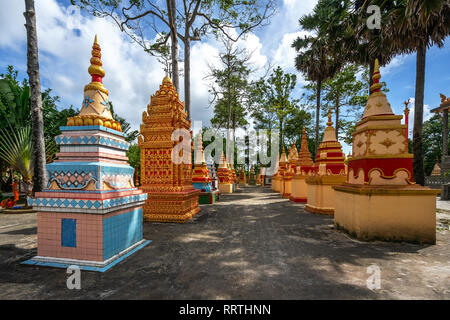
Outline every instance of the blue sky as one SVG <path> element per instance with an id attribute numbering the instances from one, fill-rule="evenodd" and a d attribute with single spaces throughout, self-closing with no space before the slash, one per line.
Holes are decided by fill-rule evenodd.
<path id="1" fill-rule="evenodd" d="M 72 104 L 79 107 L 83 97 L 83 86 L 89 82 L 90 78 L 87 72 L 93 38 L 97 32 L 102 51 L 103 66 L 106 72 L 104 83 L 110 92 L 110 97 L 118 113 L 128 119 L 134 128 L 138 128 L 141 121 L 141 116 L 150 100 L 150 96 L 156 91 L 164 75 L 161 66 L 156 60 L 126 38 L 115 25 L 104 19 L 92 17 L 82 13 L 80 18 L 69 6 L 70 0 L 40 0 L 36 2 L 41 74 L 41 83 L 44 88 L 50 87 L 61 99 L 60 108 L 68 107 Z M 271 24 L 252 33 L 244 40 L 240 41 L 239 45 L 253 52 L 252 62 L 255 67 L 262 68 L 269 62 L 282 66 L 285 71 L 298 74 L 298 83 L 294 94 L 299 97 L 302 92 L 303 78 L 293 67 L 295 52 L 291 45 L 292 41 L 304 32 L 299 30 L 298 17 L 311 11 L 317 1 L 293 0 L 279 0 L 277 16 L 272 18 Z M 24 23 L 24 1 L 0 0 L 0 4 L 3 9 L 0 13 L 0 74 L 10 64 L 19 70 L 19 77 L 26 77 L 26 37 Z M 204 78 L 208 70 L 208 63 L 213 64 L 217 61 L 219 44 L 212 38 L 208 38 L 203 41 L 194 43 L 192 50 L 192 120 L 202 120 L 204 125 L 208 125 L 208 120 L 212 115 L 212 109 L 208 103 L 208 84 Z M 429 110 L 440 104 L 439 92 L 450 96 L 450 51 L 448 38 L 445 47 L 440 49 L 433 46 L 427 53 L 425 94 L 425 120 L 430 117 Z M 387 84 L 390 90 L 387 96 L 396 114 L 402 113 L 403 101 L 414 97 L 415 75 L 415 54 L 402 56 L 398 56 L 387 66 L 381 69 L 382 78 Z M 179 95 L 183 98 L 183 87 Z M 345 146 L 345 151 L 349 152 L 349 146 Z M 410 123 L 414 117 L 411 111 Z"/>

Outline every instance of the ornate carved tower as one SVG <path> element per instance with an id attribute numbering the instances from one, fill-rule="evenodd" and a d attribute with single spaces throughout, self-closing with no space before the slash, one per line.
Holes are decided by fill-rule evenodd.
<path id="1" fill-rule="evenodd" d="M 195 190 L 192 184 L 191 151 L 184 155 L 182 149 L 178 155 L 173 154 L 175 146 L 183 141 L 183 136 L 177 141 L 172 141 L 172 135 L 176 129 L 180 129 L 189 132 L 189 140 L 192 136 L 190 129 L 190 122 L 186 119 L 187 115 L 171 80 L 166 76 L 163 80 L 159 90 L 151 97 L 151 101 L 143 115 L 138 142 L 141 152 L 141 188 L 148 193 L 148 199 L 144 206 L 144 217 L 146 221 L 171 222 L 185 222 L 200 211 L 198 204 L 198 196 L 201 190 Z M 184 159 L 180 164 L 173 160 L 178 156 Z M 190 146 L 192 151 L 192 145 L 189 141 Z"/>

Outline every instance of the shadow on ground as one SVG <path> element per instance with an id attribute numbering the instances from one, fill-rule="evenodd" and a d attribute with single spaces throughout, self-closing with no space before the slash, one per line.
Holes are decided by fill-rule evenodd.
<path id="1" fill-rule="evenodd" d="M 64 269 L 23 266 L 18 263 L 36 254 L 36 242 L 33 247 L 24 247 L 23 236 L 31 237 L 34 226 L 22 226 L 0 229 L 0 298 L 7 299 L 108 299 L 314 299 L 431 298 L 435 299 L 450 298 L 449 234 L 445 232 L 439 233 L 437 246 L 424 246 L 402 243 L 360 242 L 334 230 L 332 217 L 307 213 L 302 204 L 295 204 L 264 188 L 240 188 L 237 194 L 221 195 L 221 199 L 216 205 L 202 205 L 200 213 L 192 220 L 185 224 L 144 223 L 144 238 L 152 239 L 152 243 L 105 273 L 82 272 L 82 289 L 70 291 L 66 287 L 66 274 Z M 372 291 L 367 288 L 366 282 L 368 278 L 367 267 L 374 264 L 380 267 L 381 273 L 381 289 Z"/>

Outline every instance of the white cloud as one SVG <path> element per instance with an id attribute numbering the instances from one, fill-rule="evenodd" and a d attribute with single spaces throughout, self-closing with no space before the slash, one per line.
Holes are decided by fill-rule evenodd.
<path id="1" fill-rule="evenodd" d="M 0 6 L 3 10 L 0 10 L 0 28 L 1 32 L 0 41 L 0 47 L 5 46 L 18 52 L 23 41 L 17 41 L 17 40 L 26 38 L 26 31 L 24 26 L 25 20 L 23 13 L 25 10 L 24 1 L 16 1 L 0 0 Z"/>
<path id="2" fill-rule="evenodd" d="M 45 86 L 52 88 L 54 93 L 62 98 L 61 107 L 67 107 L 72 104 L 80 108 L 84 86 L 90 82 L 90 76 L 87 71 L 90 63 L 91 51 L 94 35 L 98 34 L 99 43 L 102 49 L 102 60 L 106 75 L 103 82 L 110 92 L 110 98 L 114 105 L 115 111 L 130 122 L 133 128 L 137 129 L 141 121 L 141 115 L 150 100 L 150 95 L 156 91 L 164 75 L 161 67 L 155 58 L 146 53 L 139 47 L 128 40 L 118 29 L 105 19 L 100 19 L 89 16 L 83 17 L 68 8 L 61 6 L 54 0 L 41 0 L 36 3 L 36 10 L 41 82 Z M 0 28 L 2 32 L 0 46 L 14 48 L 26 43 L 26 32 L 13 33 L 17 30 L 23 29 L 24 20 L 21 6 L 17 6 L 17 1 L 9 1 L 1 5 L 9 15 L 13 17 L 10 24 L 4 20 L 0 20 Z M 13 34 L 15 37 L 4 37 L 3 34 Z"/>
<path id="3" fill-rule="evenodd" d="M 150 97 L 158 88 L 164 75 L 162 68 L 155 58 L 146 53 L 137 45 L 131 42 L 117 27 L 107 20 L 86 15 L 81 15 L 71 7 L 67 7 L 54 0 L 42 0 L 36 2 L 39 54 L 42 86 L 53 88 L 54 93 L 62 98 L 60 106 L 65 108 L 72 104 L 79 108 L 83 95 L 83 88 L 91 80 L 87 71 L 94 35 L 98 33 L 98 38 L 102 51 L 102 60 L 106 75 L 103 82 L 110 92 L 110 98 L 114 105 L 116 112 L 127 119 L 136 130 L 141 122 L 141 115 L 150 101 Z M 238 41 L 238 45 L 253 53 L 251 63 L 257 68 L 262 68 L 269 60 L 286 68 L 293 65 L 295 50 L 290 47 L 292 42 L 299 34 L 298 19 L 312 9 L 317 1 L 285 0 L 279 8 L 279 12 L 264 29 L 251 33 Z M 215 39 L 209 38 L 204 41 L 193 43 L 191 50 L 191 112 L 193 120 L 202 120 L 204 125 L 208 125 L 214 109 L 208 105 L 208 83 L 204 78 L 208 71 L 208 63 L 216 63 L 220 47 Z M 17 55 L 8 54 L 3 61 L 8 63 L 12 62 L 21 71 L 26 71 L 26 35 L 23 16 L 24 6 L 22 1 L 14 1 L 0 0 L 2 9 L 0 13 L 0 29 L 2 33 L 0 40 L 0 48 L 15 51 Z M 184 100 L 184 79 L 180 77 L 180 97 Z"/>

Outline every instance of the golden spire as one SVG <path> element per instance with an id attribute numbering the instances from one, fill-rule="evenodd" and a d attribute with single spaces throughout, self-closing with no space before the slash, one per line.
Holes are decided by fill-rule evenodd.
<path id="1" fill-rule="evenodd" d="M 164 83 L 171 84 L 172 84 L 172 81 L 168 75 L 166 75 L 163 80 L 163 85 Z"/>
<path id="2" fill-rule="evenodd" d="M 97 35 L 95 35 L 94 42 L 92 48 L 91 54 L 92 56 L 90 60 L 91 65 L 89 66 L 88 71 L 92 78 L 91 83 L 85 86 L 84 91 L 93 90 L 98 90 L 108 95 L 108 90 L 103 86 L 102 79 L 105 75 L 105 71 L 102 67 L 101 54 L 101 49 L 98 43 L 97 39 Z"/>
<path id="3" fill-rule="evenodd" d="M 381 77 L 379 63 L 378 59 L 375 59 L 374 70 L 373 77 L 372 75 L 373 83 L 371 87 L 370 86 L 371 93 L 380 92 L 381 87 L 382 87 L 381 83 L 379 83 L 379 80 Z"/>
<path id="4" fill-rule="evenodd" d="M 287 163 L 287 159 L 285 149 L 285 147 L 282 147 L 282 153 L 280 159 L 280 163 Z"/>
<path id="5" fill-rule="evenodd" d="M 328 111 L 328 119 L 327 126 L 330 127 L 334 124 L 333 123 L 331 119 L 332 115 L 331 108 L 331 106 Z"/>

